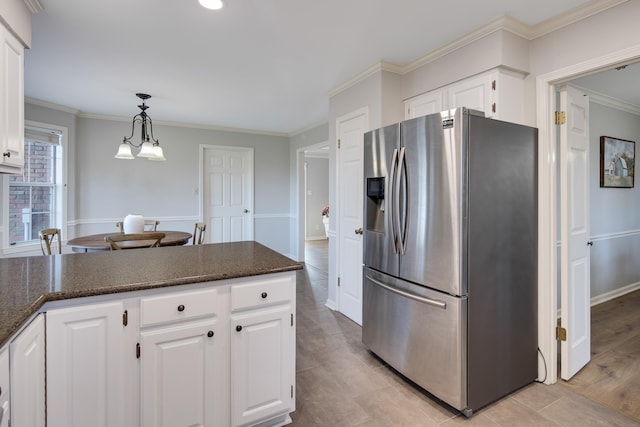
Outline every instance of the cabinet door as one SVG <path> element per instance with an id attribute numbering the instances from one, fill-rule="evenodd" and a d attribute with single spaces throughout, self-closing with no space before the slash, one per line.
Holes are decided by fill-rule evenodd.
<path id="1" fill-rule="evenodd" d="M 430 92 L 420 95 L 410 99 L 405 102 L 405 119 L 411 119 L 417 117 L 440 112 L 443 110 L 443 90 L 435 90 Z"/>
<path id="2" fill-rule="evenodd" d="M 45 329 L 44 315 L 40 314 L 10 343 L 11 409 L 11 426 L 45 427 Z"/>
<path id="3" fill-rule="evenodd" d="M 232 426 L 242 426 L 252 424 L 290 411 L 294 405 L 293 389 L 295 370 L 293 342 L 294 330 L 291 305 L 287 305 L 268 309 L 263 309 L 232 317 L 231 361 L 232 415 Z"/>
<path id="4" fill-rule="evenodd" d="M 8 166 L 18 168 L 13 172 L 19 172 L 24 164 L 24 49 L 21 43 L 11 34 L 0 26 L 0 40 L 2 40 L 1 78 L 0 89 L 0 124 L 0 147 L 2 154 L 0 161 L 0 166 Z"/>
<path id="5" fill-rule="evenodd" d="M 197 322 L 190 322 L 175 326 L 141 332 L 141 426 L 148 427 L 201 426 L 207 427 L 228 425 L 228 417 L 220 406 L 224 399 L 218 397 L 216 387 L 227 383 L 219 379 L 226 371 L 217 358 L 216 347 L 225 346 L 216 335 L 215 319 L 207 319 Z"/>
<path id="6" fill-rule="evenodd" d="M 123 416 L 124 373 L 123 368 L 124 356 L 123 352 L 124 328 L 122 319 L 123 307 L 121 301 L 77 307 L 51 310 L 46 314 L 47 320 L 47 427 L 115 426 L 124 425 Z"/>
<path id="7" fill-rule="evenodd" d="M 447 87 L 448 101 L 448 108 L 451 109 L 461 107 L 483 111 L 486 117 L 493 117 L 493 86 L 494 78 L 492 73 L 486 73 L 477 76 L 462 80 Z"/>
<path id="8" fill-rule="evenodd" d="M 10 387 L 9 364 L 9 350 L 3 349 L 0 353 L 0 427 L 8 427 L 10 415 Z"/>

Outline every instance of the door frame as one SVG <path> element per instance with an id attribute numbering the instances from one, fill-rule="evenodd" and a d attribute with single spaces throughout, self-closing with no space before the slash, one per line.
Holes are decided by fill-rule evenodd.
<path id="1" fill-rule="evenodd" d="M 199 218 L 198 222 L 202 222 L 204 217 L 204 167 L 205 151 L 208 149 L 215 149 L 232 151 L 245 152 L 249 155 L 249 157 L 251 176 L 249 181 L 250 189 L 250 203 L 251 226 L 249 239 L 252 240 L 255 238 L 255 226 L 254 222 L 255 216 L 255 191 L 254 182 L 255 178 L 254 147 L 237 146 L 228 146 L 208 144 L 199 144 L 199 151 L 198 172 L 199 176 L 198 181 L 199 188 L 193 188 L 194 194 L 198 194 L 198 211 Z"/>
<path id="2" fill-rule="evenodd" d="M 591 59 L 541 75 L 536 77 L 536 124 L 538 128 L 538 219 L 539 223 L 538 234 L 538 257 L 539 261 L 538 272 L 538 343 L 540 352 L 544 359 L 539 358 L 538 372 L 540 380 L 547 384 L 554 384 L 557 380 L 557 343 L 555 335 L 558 303 L 557 252 L 557 228 L 559 219 L 557 215 L 557 195 L 556 150 L 558 142 L 554 116 L 556 108 L 556 87 L 573 79 L 595 72 L 605 70 L 617 65 L 622 65 L 640 60 L 640 45 Z"/>

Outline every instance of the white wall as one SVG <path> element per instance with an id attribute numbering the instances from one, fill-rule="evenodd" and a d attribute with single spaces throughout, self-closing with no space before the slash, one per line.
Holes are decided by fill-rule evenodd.
<path id="1" fill-rule="evenodd" d="M 640 116 L 592 101 L 590 107 L 590 223 L 593 245 L 591 249 L 591 297 L 598 299 L 619 289 L 640 282 L 640 263 L 636 262 L 640 254 L 640 183 L 636 172 L 634 188 L 601 188 L 599 184 L 600 152 L 600 136 L 609 136 L 633 141 L 640 144 Z M 638 164 L 637 158 L 639 151 L 636 145 L 636 168 Z"/>

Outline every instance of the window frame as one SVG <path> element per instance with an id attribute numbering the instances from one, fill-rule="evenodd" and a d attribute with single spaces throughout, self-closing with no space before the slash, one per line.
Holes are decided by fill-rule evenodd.
<path id="1" fill-rule="evenodd" d="M 61 169 L 59 174 L 60 182 L 55 184 L 56 191 L 55 214 L 54 227 L 61 229 L 61 239 L 64 243 L 67 235 L 67 203 L 68 151 L 68 128 L 56 125 L 28 120 L 25 120 L 24 125 L 25 131 L 29 128 L 35 128 L 55 131 L 61 134 L 60 140 L 61 154 L 58 158 L 59 165 Z M 5 175 L 2 181 L 2 205 L 3 227 L 4 231 L 2 234 L 2 255 L 27 255 L 40 253 L 40 244 L 37 238 L 28 242 L 18 243 L 10 246 L 9 239 L 9 175 Z"/>

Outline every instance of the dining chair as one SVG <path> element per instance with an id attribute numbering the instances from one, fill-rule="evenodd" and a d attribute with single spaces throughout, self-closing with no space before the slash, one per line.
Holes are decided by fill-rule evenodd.
<path id="1" fill-rule="evenodd" d="M 144 227 L 145 231 L 157 231 L 157 227 L 161 221 L 157 220 L 144 220 Z M 119 228 L 121 233 L 125 232 L 124 231 L 123 226 L 123 221 L 118 221 L 115 226 Z"/>
<path id="2" fill-rule="evenodd" d="M 105 236 L 105 240 L 109 243 L 111 250 L 115 250 L 126 249 L 126 245 L 122 245 L 123 242 L 134 241 L 151 241 L 151 244 L 142 246 L 135 246 L 138 248 L 144 248 L 148 247 L 151 248 L 160 246 L 161 240 L 165 237 L 165 233 L 159 232 L 149 232 L 145 233 L 133 233 L 129 234 L 121 233 L 109 235 Z"/>
<path id="3" fill-rule="evenodd" d="M 52 255 L 52 243 L 57 240 L 57 253 L 61 255 L 61 248 L 60 229 L 56 228 L 47 228 L 39 231 L 40 244 L 43 255 Z"/>
<path id="4" fill-rule="evenodd" d="M 199 223 L 195 223 L 195 227 L 194 231 L 192 244 L 195 245 L 199 245 L 204 243 L 204 239 L 206 227 L 206 223 L 202 222 L 197 222 Z"/>

